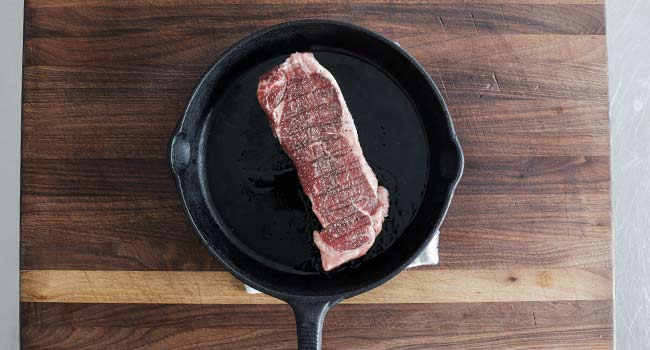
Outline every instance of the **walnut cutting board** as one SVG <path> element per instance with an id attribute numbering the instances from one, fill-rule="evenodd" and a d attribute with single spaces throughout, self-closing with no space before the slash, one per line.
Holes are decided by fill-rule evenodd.
<path id="1" fill-rule="evenodd" d="M 199 76 L 224 49 L 251 32 L 284 21 L 305 18 L 330 18 L 355 23 L 394 39 L 424 65 L 443 92 L 465 152 L 466 170 L 441 233 L 439 266 L 410 269 L 382 287 L 335 307 L 326 318 L 324 337 L 325 349 L 610 349 L 612 345 L 612 314 L 609 146 L 604 0 L 464 0 L 343 2 L 176 0 L 26 0 L 24 62 L 21 237 L 22 298 L 22 344 L 25 349 L 280 349 L 296 348 L 294 321 L 289 307 L 268 296 L 245 294 L 242 286 L 209 256 L 192 231 L 183 212 L 166 162 L 167 141 Z"/>

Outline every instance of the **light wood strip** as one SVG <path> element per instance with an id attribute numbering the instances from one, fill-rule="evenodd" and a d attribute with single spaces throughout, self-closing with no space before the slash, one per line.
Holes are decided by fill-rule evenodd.
<path id="1" fill-rule="evenodd" d="M 596 270 L 578 269 L 530 270 L 502 271 L 486 270 L 465 270 L 405 271 L 383 286 L 347 301 L 355 304 L 384 303 L 502 302 L 572 300 L 611 300 L 611 273 L 606 269 Z M 265 295 L 246 295 L 242 283 L 226 272 L 204 272 L 86 271 L 58 270 L 24 270 L 21 275 L 21 302 L 105 303 L 184 304 L 273 304 L 281 301 Z"/>

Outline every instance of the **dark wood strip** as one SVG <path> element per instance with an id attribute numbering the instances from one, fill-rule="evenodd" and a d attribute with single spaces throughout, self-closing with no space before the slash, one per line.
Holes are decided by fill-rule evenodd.
<path id="1" fill-rule="evenodd" d="M 519 34 L 482 34 L 478 35 L 427 34 L 423 35 L 391 37 L 420 61 L 434 67 L 456 66 L 492 69 L 502 69 L 504 64 L 526 67 L 534 63 L 556 66 L 567 65 L 583 65 L 591 69 L 604 67 L 606 56 L 606 41 L 604 36 L 525 35 Z M 200 50 L 184 61 L 184 57 L 165 55 L 155 57 L 159 61 L 152 61 L 147 65 L 122 64 L 111 55 L 111 60 L 101 65 L 80 67 L 56 65 L 49 61 L 44 65 L 27 65 L 25 73 L 25 90 L 49 88 L 91 88 L 100 87 L 104 84 L 119 84 L 126 87 L 141 87 L 144 81 L 161 84 L 160 89 L 165 90 L 184 89 L 177 84 L 168 84 L 169 80 L 178 81 L 192 80 L 206 68 L 220 51 L 216 51 L 214 37 L 203 34 L 182 41 L 191 43 L 192 47 L 177 49 L 181 54 L 193 50 Z M 49 79 L 36 79 L 43 75 L 47 75 Z M 226 40 L 222 38 L 217 43 Z M 107 70 L 112 74 L 105 74 Z"/>
<path id="2" fill-rule="evenodd" d="M 405 37 L 404 44 L 428 69 L 445 95 L 466 152 L 473 155 L 513 154 L 608 155 L 607 120 L 592 117 L 607 114 L 605 55 L 605 43 L 602 37 L 586 37 L 507 35 L 452 36 L 448 38 L 437 35 L 432 38 L 425 36 Z M 23 151 L 24 156 L 38 158 L 71 157 L 125 157 L 164 158 L 168 137 L 184 107 L 185 101 L 200 74 L 220 50 L 214 51 L 211 37 L 202 43 L 212 51 L 186 61 L 176 56 L 162 55 L 165 61 L 157 62 L 155 66 L 76 66 L 70 67 L 28 66 L 25 71 L 24 138 L 44 140 L 36 143 L 26 142 Z M 478 47 L 474 55 L 466 55 L 464 47 Z M 430 54 L 424 47 L 436 47 L 436 54 Z M 113 56 L 107 57 L 103 61 L 116 62 Z"/>
<path id="3" fill-rule="evenodd" d="M 439 247 L 439 266 L 424 268 L 429 269 L 445 268 L 454 269 L 506 269 L 512 266 L 520 266 L 524 267 L 543 266 L 553 268 L 578 267 L 582 268 L 595 267 L 611 267 L 611 242 L 610 238 L 594 239 L 584 239 L 574 236 L 574 240 L 542 238 L 546 235 L 525 234 L 523 231 L 519 239 L 516 234 L 509 238 L 487 233 L 480 229 L 448 229 L 446 224 L 442 226 Z M 609 237 L 608 232 L 602 235 Z"/>
<path id="4" fill-rule="evenodd" d="M 24 195 L 23 199 L 22 234 L 22 269 L 165 270 L 209 270 L 220 269 L 195 237 L 176 198 L 116 197 L 80 197 Z M 609 221 L 609 194 L 543 194 L 459 195 L 455 197 L 452 208 L 442 229 L 441 250 L 443 266 L 450 268 L 565 267 L 609 266 L 609 245 L 611 235 Z"/>
<path id="5" fill-rule="evenodd" d="M 501 34 L 497 35 L 446 35 L 434 34 L 399 37 L 391 37 L 426 66 L 435 78 L 444 78 L 453 81 L 453 75 L 472 73 L 468 85 L 482 79 L 482 86 L 471 91 L 481 91 L 485 95 L 511 96 L 516 98 L 559 96 L 566 98 L 582 97 L 594 99 L 608 92 L 598 84 L 588 84 L 595 79 L 606 81 L 606 42 L 603 36 L 520 35 Z M 187 91 L 186 84 L 194 83 L 198 76 L 225 47 L 215 51 L 215 38 L 204 35 L 185 38 L 182 42 L 205 50 L 187 59 L 171 55 L 160 55 L 160 61 L 150 62 L 145 66 L 133 64 L 134 51 L 129 53 L 124 64 L 115 58 L 116 52 L 90 51 L 84 57 L 100 54 L 107 55 L 92 62 L 79 62 L 75 65 L 60 65 L 50 60 L 44 65 L 26 65 L 25 78 L 25 91 L 66 87 L 71 91 L 78 89 L 108 89 L 116 87 L 141 90 L 145 86 L 162 92 Z M 589 89 L 564 91 L 571 86 L 564 86 L 557 81 L 571 79 Z M 456 86 L 459 81 L 451 85 L 456 93 L 465 92 Z M 178 51 L 187 54 L 192 48 L 179 48 Z M 555 89 L 546 88 L 546 84 L 555 83 Z M 75 57 L 62 56 L 67 63 Z M 92 64 L 107 60 L 111 64 Z M 65 52 L 70 56 L 79 54 L 74 52 Z"/>
<path id="6" fill-rule="evenodd" d="M 126 197 L 59 197 L 23 196 L 21 226 L 21 263 L 24 267 L 47 268 L 154 270 L 222 270 L 199 241 L 187 221 L 178 196 L 172 196 L 172 189 L 168 198 Z"/>
<path id="7" fill-rule="evenodd" d="M 24 158 L 22 164 L 22 194 L 26 196 L 63 197 L 123 197 L 154 201 L 161 200 L 160 205 L 166 200 L 179 199 L 166 159 L 111 158 L 47 159 Z M 607 194 L 609 190 L 609 157 L 535 156 L 531 157 L 519 156 L 474 156 L 468 155 L 465 159 L 465 169 L 461 184 L 456 193 L 460 195 L 497 194 L 545 194 L 549 195 L 568 194 Z"/>
<path id="8" fill-rule="evenodd" d="M 455 196 L 451 209 L 445 221 L 445 228 L 470 232 L 480 232 L 475 236 L 466 235 L 469 239 L 498 237 L 514 240 L 581 239 L 610 239 L 610 226 L 609 215 L 610 211 L 609 192 L 599 194 L 493 194 L 463 195 Z"/>
<path id="9" fill-rule="evenodd" d="M 492 73 L 496 74 L 500 88 L 521 98 L 527 91 L 532 96 L 557 95 L 545 89 L 545 85 L 553 82 L 556 78 L 569 75 L 578 83 L 584 84 L 606 76 L 605 52 L 606 44 L 603 36 L 516 35 L 484 35 L 466 36 L 456 35 L 448 37 L 439 35 L 419 36 L 394 39 L 431 71 L 441 69 L 444 74 L 451 75 L 478 70 L 470 82 L 480 79 L 497 89 Z M 106 52 L 92 48 L 82 54 L 83 60 L 74 65 L 67 66 L 62 63 L 78 60 L 73 52 L 65 51 L 37 62 L 26 64 L 27 69 L 25 75 L 27 87 L 54 87 L 61 80 L 51 82 L 47 80 L 31 81 L 35 74 L 62 75 L 68 79 L 66 87 L 70 89 L 77 87 L 99 87 L 93 79 L 100 78 L 99 82 L 111 81 L 138 87 L 146 83 L 164 85 L 158 90 L 165 91 L 187 90 L 183 84 L 169 84 L 169 80 L 181 83 L 189 80 L 194 83 L 197 75 L 207 68 L 219 54 L 236 40 L 214 42 L 214 38 L 203 35 L 198 35 L 191 38 L 180 38 L 179 42 L 189 47 L 178 47 L 172 43 L 160 43 L 170 52 L 153 55 L 140 45 L 125 49 L 124 58 L 120 62 L 120 52 Z M 35 51 L 45 55 L 52 46 L 60 50 L 60 40 L 50 39 L 35 40 L 31 43 Z M 588 92 L 603 94 L 603 88 L 598 85 L 590 85 L 586 91 L 575 91 L 565 97 L 597 98 Z M 524 85 L 527 89 L 516 94 L 508 89 L 509 79 L 517 79 L 518 86 Z M 88 77 L 78 77 L 74 73 L 81 66 L 86 66 Z M 141 51 L 148 61 L 138 65 L 137 58 Z M 432 54 L 422 46 L 434 47 L 438 52 Z M 475 54 L 466 52 L 465 46 L 473 47 Z M 107 70 L 113 75 L 96 76 Z M 571 86 L 558 86 L 563 91 Z"/>
<path id="10" fill-rule="evenodd" d="M 23 158 L 45 159 L 80 158 L 143 158 L 162 159 L 166 157 L 168 141 L 184 108 L 185 99 L 163 94 L 156 94 L 154 90 L 147 92 L 120 92 L 114 89 L 111 94 L 89 91 L 76 95 L 70 95 L 61 90 L 47 93 L 49 97 L 35 91 L 23 107 L 23 138 L 27 140 L 42 140 L 38 142 L 24 142 L 23 147 Z M 555 99 L 541 100 L 502 100 L 467 94 L 463 97 L 448 98 L 450 111 L 466 155 L 471 156 L 515 155 L 524 156 L 609 156 L 608 120 L 597 116 L 607 116 L 608 107 L 605 100 L 598 102 Z"/>
<path id="11" fill-rule="evenodd" d="M 596 35 L 604 34 L 604 5 L 562 4 L 453 4 L 357 3 L 305 4 L 293 3 L 257 5 L 209 2 L 195 2 L 188 4 L 169 6 L 160 6 L 155 3 L 138 3 L 102 6 L 52 7 L 34 7 L 27 1 L 25 37 L 29 38 L 66 37 L 98 38 L 171 37 L 175 35 L 192 35 L 210 31 L 220 34 L 245 34 L 283 21 L 312 18 L 326 18 L 353 22 L 388 34 L 401 33 L 410 35 L 428 33 L 518 33 Z"/>
<path id="12" fill-rule="evenodd" d="M 442 33 L 444 34 L 429 34 L 391 37 L 421 62 L 427 62 L 432 65 L 446 66 L 460 64 L 464 66 L 470 64 L 491 69 L 502 67 L 504 63 L 544 63 L 552 65 L 559 64 L 581 64 L 593 68 L 603 65 L 607 56 L 606 37 L 598 35 L 571 35 L 535 34 L 531 35 L 521 34 L 477 34 L 471 35 Z"/>
<path id="13" fill-rule="evenodd" d="M 72 234 L 61 242 L 56 240 L 54 234 L 43 234 L 40 238 L 31 236 L 23 238 L 21 253 L 21 262 L 23 269 L 115 270 L 176 271 L 180 270 L 195 271 L 222 271 L 223 267 L 218 264 L 194 236 L 190 229 L 186 228 L 179 234 L 185 234 L 180 239 L 192 238 L 192 242 L 187 243 L 170 239 L 157 241 L 145 238 L 121 242 L 106 242 L 100 234 Z M 467 231 L 446 229 L 443 225 L 440 245 L 440 268 L 453 269 L 499 269 L 518 268 L 611 267 L 611 256 L 606 253 L 611 247 L 611 242 L 606 239 L 588 239 L 536 241 L 516 240 L 492 238 L 468 238 L 480 236 L 481 232 L 472 232 L 469 236 Z M 435 269 L 439 267 L 429 267 L 421 269 Z"/>
<path id="14" fill-rule="evenodd" d="M 534 239 L 535 235 L 540 239 L 554 238 L 559 239 L 575 237 L 586 238 L 608 238 L 609 227 L 608 216 L 610 208 L 607 194 L 562 194 L 556 195 L 536 194 L 522 195 L 506 194 L 486 195 L 457 195 L 445 223 L 446 228 L 467 230 L 484 229 L 483 234 L 500 235 L 504 237 Z M 23 196 L 23 230 L 25 238 L 30 236 L 29 231 L 48 233 L 57 230 L 70 233 L 78 232 L 88 236 L 90 228 L 96 228 L 105 233 L 111 233 L 116 238 L 122 232 L 137 237 L 148 232 L 147 236 L 152 239 L 178 237 L 164 232 L 179 230 L 184 224 L 184 215 L 178 199 L 141 199 L 110 197 L 59 197 Z M 106 212 L 111 212 L 113 217 L 105 217 Z M 467 217 L 473 218 L 468 223 Z"/>
<path id="15" fill-rule="evenodd" d="M 568 99 L 589 100 L 596 103 L 607 96 L 607 89 L 603 88 L 600 83 L 607 81 L 607 71 L 605 65 L 596 65 L 586 68 L 582 66 L 569 64 L 536 63 L 506 65 L 502 63 L 500 67 L 483 65 L 479 68 L 474 64 L 452 64 L 444 65 L 436 63 L 432 64 L 426 60 L 420 61 L 434 78 L 452 105 L 457 104 L 458 100 L 467 100 L 469 96 L 480 99 L 477 103 L 489 104 L 491 100 L 513 99 L 517 100 L 552 99 L 564 98 Z"/>
<path id="16" fill-rule="evenodd" d="M 450 111 L 465 154 L 470 156 L 535 155 L 609 156 L 609 141 L 608 120 L 599 116 L 607 116 L 608 108 L 605 99 L 599 102 L 578 102 L 554 100 L 550 101 L 531 100 L 509 101 L 501 101 L 480 97 L 475 99 L 466 100 L 467 104 L 462 104 L 457 101 L 449 104 Z"/>
<path id="17" fill-rule="evenodd" d="M 587 157 L 569 157 L 559 156 L 555 157 L 487 156 L 477 157 L 467 156 L 465 160 L 465 167 L 463 177 L 457 191 L 458 195 L 472 195 L 496 193 L 505 194 L 546 194 L 551 195 L 584 193 L 595 194 L 608 194 L 610 189 L 609 157 L 605 156 Z"/>
<path id="18" fill-rule="evenodd" d="M 361 5 L 353 7 L 351 20 L 355 21 L 357 12 L 364 15 L 360 24 L 390 36 L 394 33 L 412 35 L 438 33 L 457 34 L 471 34 L 490 33 L 509 34 L 513 33 L 524 34 L 560 34 L 583 35 L 604 35 L 604 7 L 599 5 L 584 5 L 570 4 L 566 5 L 522 4 L 478 4 L 466 3 L 464 4 L 421 4 L 413 6 L 393 5 L 395 4 Z"/>
<path id="19" fill-rule="evenodd" d="M 587 67 L 569 62 L 545 62 L 531 58 L 520 61 L 510 58 L 506 62 L 477 65 L 471 62 L 465 63 L 444 63 L 424 56 L 420 61 L 440 86 L 452 105 L 456 99 L 464 100 L 471 97 L 498 100 L 507 100 L 560 99 L 598 101 L 607 95 L 607 89 L 598 84 L 607 81 L 606 64 L 592 64 Z M 25 103 L 37 106 L 39 101 L 64 97 L 59 103 L 71 103 L 80 97 L 91 97 L 97 102 L 107 102 L 116 97 L 129 100 L 140 98 L 153 98 L 162 99 L 169 96 L 182 96 L 190 93 L 202 70 L 207 68 L 207 66 L 173 67 L 146 70 L 140 68 L 31 66 L 25 68 Z"/>
<path id="20" fill-rule="evenodd" d="M 50 234 L 44 233 L 42 242 L 30 236 L 24 237 L 21 246 L 21 263 L 25 268 L 46 269 L 109 270 L 186 271 L 221 271 L 225 270 L 208 252 L 199 241 L 188 226 L 180 233 L 185 235 L 178 240 L 170 239 L 153 240 L 149 239 L 138 239 L 135 232 L 132 240 L 106 242 L 105 238 L 114 234 L 108 231 L 103 237 L 96 234 L 71 234 L 67 239 L 57 240 Z M 182 242 L 186 239 L 191 239 L 191 242 Z"/>
<path id="21" fill-rule="evenodd" d="M 40 159 L 24 158 L 22 164 L 22 195 L 27 196 L 35 195 L 39 196 L 98 197 L 106 196 L 127 197 L 134 199 L 149 199 L 153 201 L 175 199 L 180 199 L 173 180 L 169 163 L 166 159 L 135 159 L 131 158 L 105 159 L 96 158 L 84 159 Z M 164 201 L 156 202 L 162 205 Z"/>
<path id="22" fill-rule="evenodd" d="M 611 317 L 611 301 L 579 301 L 575 302 L 552 302 L 419 304 L 403 305 L 340 305 L 331 310 L 325 322 L 324 339 L 325 349 L 430 349 L 520 349 L 527 348 L 570 349 L 610 349 L 612 340 Z M 22 341 L 24 349 L 160 349 L 200 349 L 204 348 L 253 349 L 284 349 L 296 347 L 293 315 L 287 305 L 262 306 L 190 305 L 127 305 L 24 303 L 22 309 Z"/>
<path id="23" fill-rule="evenodd" d="M 187 223 L 164 160 L 127 159 L 31 160 L 23 161 L 23 197 L 22 241 L 23 267 L 30 269 L 54 268 L 75 269 L 176 270 L 180 269 L 201 270 L 219 269 L 195 238 Z M 441 252 L 443 266 L 451 268 L 503 267 L 516 262 L 517 266 L 543 266 L 550 267 L 602 265 L 608 263 L 609 255 L 597 253 L 609 247 L 607 158 L 549 157 L 468 157 L 465 175 L 444 226 Z M 491 190 L 501 194 L 486 196 Z M 482 261 L 475 261 L 474 256 L 483 256 Z M 465 220 L 468 214 L 474 219 Z"/>

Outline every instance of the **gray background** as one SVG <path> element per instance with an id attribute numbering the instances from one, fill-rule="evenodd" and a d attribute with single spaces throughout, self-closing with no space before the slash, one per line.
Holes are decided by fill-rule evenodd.
<path id="1" fill-rule="evenodd" d="M 0 68 L 0 255 L 0 349 L 17 349 L 19 345 L 19 203 L 20 179 L 20 141 L 22 68 L 22 39 L 23 17 L 23 0 L 1 0 L 0 7 Z"/>
<path id="2" fill-rule="evenodd" d="M 609 0 L 606 7 L 609 63 L 610 125 L 612 156 L 612 178 L 615 269 L 615 339 L 618 350 L 635 350 L 650 349 L 650 257 L 649 253 L 650 243 L 650 76 L 650 0 Z"/>
<path id="3" fill-rule="evenodd" d="M 612 151 L 612 177 L 615 266 L 615 319 L 616 344 L 618 350 L 631 350 L 650 349 L 650 255 L 646 254 L 650 244 L 650 0 L 609 0 L 607 4 L 607 21 L 610 88 L 610 116 Z M 17 349 L 19 338 L 19 311 L 18 307 L 19 255 L 20 107 L 22 46 L 23 0 L 2 0 L 0 7 L 0 109 L 0 220 L 2 230 L 0 234 L 0 328 L 0 349 Z"/>

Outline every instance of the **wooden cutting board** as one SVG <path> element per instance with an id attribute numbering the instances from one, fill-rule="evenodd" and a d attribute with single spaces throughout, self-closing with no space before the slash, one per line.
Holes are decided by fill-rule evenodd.
<path id="1" fill-rule="evenodd" d="M 167 141 L 199 76 L 223 50 L 252 31 L 281 22 L 302 18 L 328 18 L 357 23 L 396 41 L 422 63 L 442 90 L 451 112 L 466 155 L 466 171 L 442 230 L 439 266 L 407 270 L 388 284 L 334 308 L 325 321 L 325 349 L 609 349 L 612 345 L 612 298 L 608 110 L 604 0 L 454 0 L 335 3 L 298 1 L 226 2 L 215 0 L 149 0 L 127 1 L 91 0 L 26 0 L 25 19 L 22 172 L 22 342 L 25 349 L 280 349 L 296 348 L 294 321 L 289 307 L 267 296 L 245 294 L 242 286 L 208 255 L 186 221 L 165 159 Z"/>

